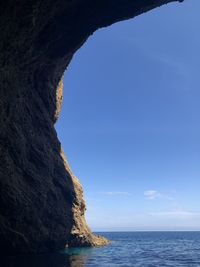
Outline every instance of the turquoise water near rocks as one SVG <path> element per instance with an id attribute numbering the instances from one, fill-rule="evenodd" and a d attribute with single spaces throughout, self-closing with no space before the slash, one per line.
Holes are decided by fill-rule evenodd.
<path id="1" fill-rule="evenodd" d="M 38 256 L 14 257 L 7 257 L 0 261 L 0 266 L 3 267 L 112 267 L 116 266 L 125 267 L 183 267 L 181 266 L 190 267 L 200 267 L 200 232 L 107 232 L 103 233 L 97 233 L 106 237 L 113 242 L 109 245 L 98 248 L 79 248 L 67 249 L 56 254 L 47 254 Z"/>

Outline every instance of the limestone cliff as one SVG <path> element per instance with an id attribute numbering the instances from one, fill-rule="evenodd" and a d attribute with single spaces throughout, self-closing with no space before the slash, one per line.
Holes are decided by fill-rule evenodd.
<path id="1" fill-rule="evenodd" d="M 92 234 L 90 229 L 89 228 L 86 223 L 84 215 L 86 208 L 82 193 L 83 193 L 82 188 L 78 180 L 74 175 L 73 178 L 73 182 L 75 190 L 76 196 L 76 198 L 73 204 L 72 210 L 73 216 L 73 226 L 71 230 L 71 233 L 68 245 L 72 247 L 81 246 L 96 246 L 105 245 L 109 243 L 109 241 L 105 238 L 101 236 Z"/>
<path id="2" fill-rule="evenodd" d="M 72 174 L 64 158 L 60 143 L 55 130 L 54 125 L 59 113 L 62 97 L 62 77 L 75 52 L 95 30 L 121 20 L 128 19 L 159 6 L 177 0 L 35 0 L 22 0 L 18 1 L 10 0 L 2 0 L 0 4 L 0 94 L 0 249 L 2 253 L 41 252 L 63 248 L 67 245 L 72 246 L 94 245 L 107 242 L 99 237 L 94 237 L 85 223 L 84 214 L 85 206 L 82 196 L 82 190 L 80 184 Z"/>
<path id="3" fill-rule="evenodd" d="M 64 165 L 67 171 L 71 176 L 72 181 L 73 183 L 75 194 L 75 198 L 73 202 L 72 208 L 73 222 L 70 234 L 70 237 L 67 244 L 65 245 L 68 247 L 73 247 L 92 246 L 96 246 L 105 245 L 109 243 L 109 240 L 101 236 L 92 234 L 85 220 L 85 213 L 86 207 L 85 202 L 83 198 L 83 191 L 80 183 L 78 179 L 72 173 L 64 155 L 63 151 L 61 149 L 61 157 L 62 155 Z"/>

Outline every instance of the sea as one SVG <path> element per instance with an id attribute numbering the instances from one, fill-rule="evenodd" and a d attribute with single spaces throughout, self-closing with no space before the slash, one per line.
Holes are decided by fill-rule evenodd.
<path id="1" fill-rule="evenodd" d="M 111 244 L 102 247 L 90 248 L 76 248 L 66 249 L 53 254 L 47 254 L 31 256 L 6 257 L 6 260 L 0 262 L 0 267 L 116 267 L 172 267 L 200 267 L 200 232 L 105 232 L 100 234 L 111 240 Z"/>

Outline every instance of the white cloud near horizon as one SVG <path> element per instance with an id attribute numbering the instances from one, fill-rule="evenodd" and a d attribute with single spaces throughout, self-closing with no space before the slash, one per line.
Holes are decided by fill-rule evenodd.
<path id="1" fill-rule="evenodd" d="M 163 198 L 161 199 L 173 200 L 174 198 L 168 195 L 163 194 L 156 190 L 148 190 L 144 191 L 144 197 L 145 195 L 146 199 L 150 200 L 159 199 Z"/>
<path id="2" fill-rule="evenodd" d="M 99 192 L 100 194 L 108 196 L 128 196 L 132 195 L 128 192 L 124 191 L 106 191 L 102 192 Z"/>
<path id="3" fill-rule="evenodd" d="M 196 212 L 181 210 L 178 210 L 176 211 L 157 212 L 152 212 L 148 214 L 148 215 L 161 218 L 162 216 L 162 218 L 175 219 L 200 219 L 200 212 Z"/>
<path id="4" fill-rule="evenodd" d="M 159 230 L 164 231 L 173 230 L 171 231 L 182 230 L 200 230 L 200 212 L 183 210 L 169 210 L 167 211 L 154 212 L 144 213 L 135 213 L 135 212 L 128 214 L 123 214 L 123 216 L 120 214 L 114 214 L 115 220 L 113 220 L 113 214 L 107 213 L 103 216 L 99 214 L 98 215 L 94 214 L 87 217 L 90 226 L 94 229 L 102 229 L 106 231 L 114 230 L 121 231 L 125 230 L 135 231 L 135 230 L 139 231 L 143 230 L 148 231 L 154 230 L 157 231 Z"/>

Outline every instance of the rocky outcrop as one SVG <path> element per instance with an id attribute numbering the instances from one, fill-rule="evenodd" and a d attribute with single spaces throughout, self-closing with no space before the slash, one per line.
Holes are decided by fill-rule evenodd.
<path id="1" fill-rule="evenodd" d="M 63 248 L 67 245 L 72 246 L 95 245 L 106 244 L 106 240 L 100 237 L 94 237 L 85 223 L 84 214 L 85 206 L 82 196 L 82 190 L 80 184 L 72 174 L 64 157 L 54 126 L 59 113 L 62 99 L 62 77 L 75 52 L 96 29 L 110 25 L 115 22 L 133 17 L 151 9 L 176 0 L 64 0 L 23 0 L 19 1 L 9 0 L 2 0 L 0 6 L 0 31 L 1 35 L 0 48 L 0 195 L 0 249 L 2 253 L 44 252 Z"/>
<path id="2" fill-rule="evenodd" d="M 67 171 L 70 175 L 73 183 L 75 193 L 75 197 L 72 206 L 72 214 L 73 222 L 70 234 L 70 237 L 67 244 L 66 243 L 66 247 L 85 247 L 96 246 L 105 245 L 111 242 L 105 238 L 101 236 L 92 234 L 92 233 L 86 222 L 85 217 L 86 206 L 83 197 L 83 192 L 82 187 L 78 179 L 72 173 L 62 150 L 61 151 L 61 157 L 62 155 L 64 165 Z"/>
<path id="3" fill-rule="evenodd" d="M 76 196 L 76 198 L 73 204 L 72 210 L 73 216 L 73 226 L 71 230 L 71 233 L 68 245 L 74 247 L 79 246 L 96 246 L 105 245 L 109 243 L 109 241 L 105 238 L 101 236 L 92 234 L 89 228 L 86 223 L 84 214 L 86 209 L 85 203 L 83 199 L 83 193 L 82 188 L 78 180 L 74 175 L 73 178 L 73 182 L 75 190 Z"/>

